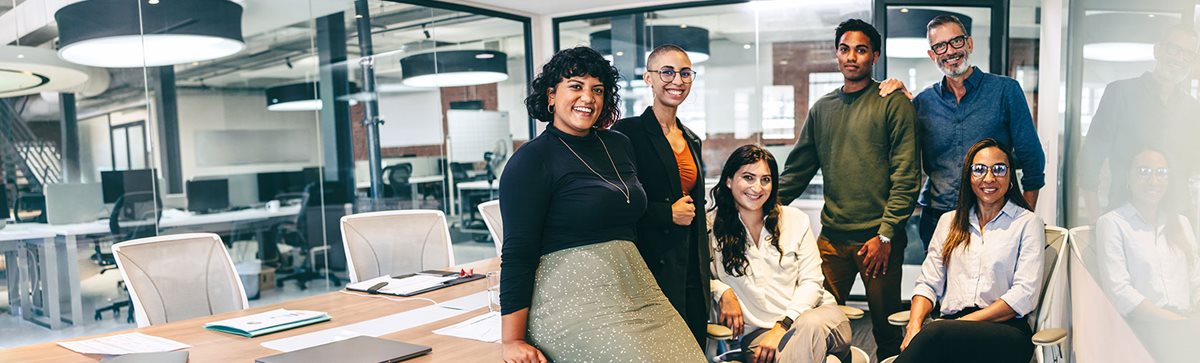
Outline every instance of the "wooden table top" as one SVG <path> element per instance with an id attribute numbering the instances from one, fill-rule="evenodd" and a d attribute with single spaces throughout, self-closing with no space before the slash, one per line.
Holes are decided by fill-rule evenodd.
<path id="1" fill-rule="evenodd" d="M 347 294 L 335 291 L 323 294 L 245 310 L 225 313 L 143 328 L 139 328 L 70 339 L 71 341 L 134 332 L 170 339 L 193 346 L 189 349 L 189 362 L 209 362 L 252 361 L 257 358 L 281 353 L 260 345 L 265 342 L 361 322 L 431 305 L 428 301 L 417 300 L 401 301 Z M 381 336 L 383 338 L 434 347 L 432 353 L 406 362 L 472 362 L 501 360 L 501 346 L 497 343 L 489 343 L 434 334 L 434 330 L 458 323 L 486 312 L 486 307 L 477 310 L 428 324 Z M 204 323 L 260 313 L 279 308 L 328 312 L 331 317 L 330 321 L 252 338 L 207 330 L 203 327 Z M 100 355 L 83 355 L 59 346 L 53 342 L 0 350 L 0 362 L 95 362 L 100 360 Z M 420 297 L 442 302 L 484 291 L 487 286 L 486 278 L 419 295 Z M 499 270 L 499 258 L 495 258 L 455 267 L 470 269 L 474 268 L 476 273 Z"/>

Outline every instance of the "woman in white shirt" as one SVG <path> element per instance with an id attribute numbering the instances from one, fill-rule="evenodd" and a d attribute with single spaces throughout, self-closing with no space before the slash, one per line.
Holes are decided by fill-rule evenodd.
<path id="1" fill-rule="evenodd" d="M 1195 237 L 1187 219 L 1168 203 L 1171 194 L 1170 165 L 1164 153 L 1154 149 L 1144 149 L 1134 156 L 1127 170 L 1127 200 L 1116 209 L 1100 217 L 1096 225 L 1100 282 L 1114 307 L 1125 316 L 1148 349 L 1160 362 L 1195 361 L 1194 339 L 1200 332 L 1196 308 L 1200 302 L 1200 269 L 1196 268 L 1197 255 Z"/>
<path id="2" fill-rule="evenodd" d="M 1033 355 L 1032 332 L 1026 318 L 1037 306 L 1042 277 L 1045 222 L 1032 212 L 1023 197 L 1017 180 L 1011 173 L 1014 164 L 1007 149 L 990 137 L 973 145 L 964 159 L 961 182 L 957 209 L 942 216 L 935 231 L 914 290 L 910 318 L 897 363 L 918 362 L 999 362 L 1028 363 Z M 926 318 L 939 301 L 941 319 L 925 325 Z"/>
<path id="3" fill-rule="evenodd" d="M 716 205 L 708 212 L 713 263 L 712 293 L 720 308 L 719 321 L 732 329 L 741 340 L 746 362 L 824 362 L 827 355 L 836 355 L 844 362 L 848 362 L 851 336 L 849 321 L 837 307 L 833 296 L 823 289 L 821 261 L 808 217 L 798 209 L 777 204 L 778 168 L 775 158 L 764 148 L 754 145 L 746 145 L 735 150 L 723 167 L 720 183 L 711 190 Z"/>

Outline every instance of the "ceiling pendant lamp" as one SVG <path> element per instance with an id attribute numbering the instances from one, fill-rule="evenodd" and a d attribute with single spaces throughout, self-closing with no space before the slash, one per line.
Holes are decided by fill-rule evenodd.
<path id="1" fill-rule="evenodd" d="M 477 85 L 501 82 L 508 79 L 507 68 L 507 56 L 504 52 L 484 50 L 448 50 L 411 55 L 400 59 L 403 85 L 414 87 L 451 87 Z"/>
<path id="2" fill-rule="evenodd" d="M 930 46 L 927 36 L 927 25 L 934 18 L 941 15 L 955 16 L 962 22 L 967 34 L 971 33 L 973 19 L 963 14 L 945 11 L 928 9 L 919 9 L 899 8 L 901 9 L 888 9 L 886 43 L 886 57 L 920 59 L 927 59 Z"/>
<path id="3" fill-rule="evenodd" d="M 655 25 L 646 27 L 646 32 L 643 49 L 647 56 L 656 47 L 667 44 L 672 44 L 684 49 L 692 63 L 697 64 L 707 61 L 710 57 L 710 33 L 706 28 L 684 25 Z M 591 47 L 604 55 L 606 59 L 613 60 L 613 43 L 611 30 L 604 30 L 589 34 Z M 626 56 L 622 52 L 615 56 Z"/>
<path id="4" fill-rule="evenodd" d="M 235 54 L 245 47 L 241 32 L 242 6 L 230 0 L 169 0 L 155 4 L 134 0 L 85 0 L 68 5 L 55 12 L 60 44 L 59 56 L 70 62 L 91 66 L 111 68 L 155 67 L 215 59 Z"/>
<path id="5" fill-rule="evenodd" d="M 1168 25 L 1179 21 L 1178 15 L 1124 12 L 1107 12 L 1088 15 L 1083 18 L 1083 57 L 1088 60 L 1112 62 L 1145 62 L 1154 60 L 1154 44 L 1160 40 L 1155 38 L 1166 30 Z"/>
<path id="6" fill-rule="evenodd" d="M 281 85 L 267 88 L 265 92 L 268 111 L 317 111 L 323 109 L 323 102 L 320 96 L 320 82 L 304 82 Z M 348 95 L 339 98 L 335 101 L 347 101 L 352 105 L 364 96 L 358 94 L 359 89 L 356 83 L 350 82 Z"/>
<path id="7" fill-rule="evenodd" d="M 10 97 L 49 92 L 54 92 L 73 88 L 79 86 L 88 80 L 88 68 L 61 60 L 53 50 L 48 49 L 20 46 L 0 46 L 0 97 Z"/>

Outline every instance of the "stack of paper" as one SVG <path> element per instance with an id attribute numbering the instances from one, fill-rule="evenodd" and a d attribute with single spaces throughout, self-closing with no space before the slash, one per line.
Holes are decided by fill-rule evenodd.
<path id="1" fill-rule="evenodd" d="M 489 312 L 454 325 L 433 331 L 437 334 L 457 337 L 487 342 L 498 342 L 501 338 L 501 320 L 499 312 Z"/>
<path id="2" fill-rule="evenodd" d="M 279 331 L 330 320 L 330 316 L 325 312 L 295 310 L 277 309 L 268 312 L 242 317 L 208 323 L 204 325 L 206 329 L 239 335 L 247 337 L 254 337 Z"/>
<path id="3" fill-rule="evenodd" d="M 62 342 L 56 343 L 63 347 L 82 354 L 118 355 L 136 353 L 164 352 L 190 348 L 190 346 L 173 340 L 137 333 L 122 334 L 78 341 Z"/>

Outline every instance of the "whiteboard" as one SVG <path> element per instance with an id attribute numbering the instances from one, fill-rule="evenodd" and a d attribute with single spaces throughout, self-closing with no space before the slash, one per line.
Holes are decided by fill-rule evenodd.
<path id="1" fill-rule="evenodd" d="M 448 126 L 448 142 L 450 149 L 450 161 L 457 162 L 482 162 L 484 152 L 491 151 L 499 151 L 506 154 L 512 143 L 512 139 L 507 111 L 461 110 L 449 110 L 447 114 Z"/>

